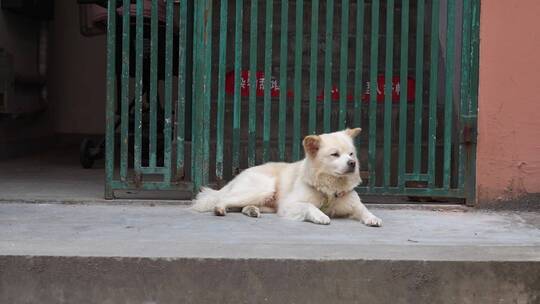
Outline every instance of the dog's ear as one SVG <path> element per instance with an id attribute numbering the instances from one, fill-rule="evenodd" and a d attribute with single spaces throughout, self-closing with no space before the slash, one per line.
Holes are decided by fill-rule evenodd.
<path id="1" fill-rule="evenodd" d="M 362 129 L 360 128 L 352 128 L 354 129 L 347 128 L 344 132 L 352 138 L 355 138 L 359 133 L 360 135 L 360 133 Z"/>
<path id="2" fill-rule="evenodd" d="M 307 155 L 313 156 L 316 155 L 319 149 L 320 145 L 320 137 L 317 135 L 309 135 L 304 138 L 303 143 L 304 149 Z"/>

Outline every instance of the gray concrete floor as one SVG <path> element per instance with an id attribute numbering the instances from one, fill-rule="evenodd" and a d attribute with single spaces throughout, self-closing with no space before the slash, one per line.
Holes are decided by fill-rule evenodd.
<path id="1" fill-rule="evenodd" d="M 336 259 L 375 259 L 477 261 L 540 261 L 540 230 L 539 213 L 459 211 L 438 211 L 399 209 L 391 210 L 373 208 L 373 212 L 384 220 L 383 228 L 370 228 L 349 219 L 336 219 L 328 226 L 285 220 L 273 214 L 265 214 L 257 220 L 237 213 L 221 217 L 193 212 L 182 206 L 157 206 L 33 204 L 3 203 L 0 207 L 0 255 L 104 256 L 147 257 L 245 258 Z"/>
<path id="2" fill-rule="evenodd" d="M 71 148 L 62 149 L 58 148 L 40 154 L 5 160 L 0 160 L 0 201 L 87 201 L 102 200 L 104 192 L 104 176 L 103 161 L 98 161 L 94 169 L 83 169 L 79 163 L 79 153 L 77 149 Z"/>

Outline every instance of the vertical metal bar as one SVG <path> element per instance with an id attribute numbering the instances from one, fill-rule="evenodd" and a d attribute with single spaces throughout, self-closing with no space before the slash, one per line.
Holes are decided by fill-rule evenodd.
<path id="1" fill-rule="evenodd" d="M 250 56 L 249 61 L 249 98 L 248 121 L 248 166 L 250 167 L 255 165 L 256 157 L 255 147 L 256 141 L 256 110 L 257 104 L 256 100 L 257 82 L 256 74 L 257 70 L 257 41 L 258 33 L 257 29 L 258 21 L 258 0 L 251 0 L 251 13 L 250 17 L 251 21 L 250 30 L 250 41 L 249 52 Z"/>
<path id="2" fill-rule="evenodd" d="M 287 88 L 288 44 L 288 0 L 282 0 L 281 5 L 281 30 L 280 53 L 280 75 L 279 84 L 280 82 L 279 111 L 278 136 L 278 148 L 279 160 L 285 160 L 286 127 L 287 105 Z"/>
<path id="3" fill-rule="evenodd" d="M 349 0 L 343 0 L 341 4 L 342 5 L 341 16 L 342 25 L 341 32 L 340 62 L 340 69 L 339 108 L 339 123 L 338 125 L 340 130 L 345 128 L 347 121 L 346 122 L 347 114 L 347 85 L 348 63 L 348 56 L 349 48 L 348 50 L 349 28 Z"/>
<path id="4" fill-rule="evenodd" d="M 212 0 L 204 0 L 203 29 L 202 44 L 203 50 L 200 54 L 204 55 L 203 68 L 203 94 L 202 99 L 203 103 L 203 111 L 201 114 L 204 124 L 202 143 L 203 147 L 202 164 L 202 182 L 204 185 L 208 184 L 209 178 L 210 148 L 210 124 L 211 102 L 211 91 L 212 47 Z"/>
<path id="5" fill-rule="evenodd" d="M 476 202 L 476 155 L 477 115 L 478 107 L 477 103 L 478 99 L 479 63 L 480 10 L 480 0 L 472 0 L 471 17 L 471 24 L 470 69 L 471 69 L 470 76 L 470 85 L 468 115 L 468 121 L 471 134 L 470 135 L 470 144 L 466 147 L 465 152 L 466 171 L 465 174 L 464 191 L 466 198 L 466 203 L 473 206 Z"/>
<path id="6" fill-rule="evenodd" d="M 388 187 L 390 183 L 391 144 L 392 142 L 392 107 L 393 65 L 393 61 L 394 17 L 394 0 L 387 0 L 386 19 L 385 67 L 384 106 L 385 104 L 384 112 L 384 133 L 383 162 L 383 183 L 384 187 Z"/>
<path id="7" fill-rule="evenodd" d="M 407 98 L 408 92 L 407 88 L 408 76 L 408 44 L 409 22 L 409 0 L 403 0 L 402 3 L 401 30 L 401 41 L 400 46 L 401 50 L 400 59 L 400 99 L 399 122 L 399 131 L 398 177 L 398 186 L 403 189 L 405 186 L 405 174 L 406 168 L 405 164 L 406 160 L 407 140 Z"/>
<path id="8" fill-rule="evenodd" d="M 333 46 L 332 48 L 333 38 L 333 26 L 334 4 L 334 0 L 328 0 L 326 4 L 326 25 L 325 52 L 324 75 L 324 96 L 323 127 L 325 133 L 331 131 L 331 115 L 332 105 L 331 94 L 332 86 L 331 88 L 332 72 L 332 54 Z"/>
<path id="9" fill-rule="evenodd" d="M 236 0 L 235 11 L 235 49 L 234 78 L 235 76 L 234 85 L 233 117 L 232 156 L 232 165 L 233 175 L 239 172 L 239 154 L 241 111 L 241 94 L 240 89 L 241 75 L 242 43 L 243 4 L 243 0 Z"/>
<path id="10" fill-rule="evenodd" d="M 461 61 L 461 73 L 460 96 L 460 107 L 459 112 L 460 116 L 459 133 L 459 150 L 458 173 L 458 187 L 463 190 L 464 187 L 464 173 L 465 169 L 464 154 L 464 134 L 465 122 L 468 118 L 468 112 L 470 98 L 471 62 L 471 16 L 472 3 L 468 1 L 463 2 L 462 25 L 462 38 Z"/>
<path id="11" fill-rule="evenodd" d="M 149 152 L 149 167 L 155 167 L 156 165 L 157 130 L 157 120 L 158 90 L 157 85 L 158 87 L 158 6 L 157 1 L 152 1 L 151 10 L 151 20 L 150 63 L 150 115 L 149 142 L 150 147 Z"/>
<path id="12" fill-rule="evenodd" d="M 193 43 L 194 47 L 193 66 L 193 99 L 192 120 L 193 124 L 192 131 L 192 150 L 191 154 L 192 166 L 192 180 L 194 192 L 198 192 L 203 183 L 203 157 L 204 149 L 203 144 L 204 128 L 204 107 L 205 103 L 204 94 L 204 88 L 205 84 L 204 75 L 205 70 L 204 67 L 205 56 L 203 30 L 204 26 L 204 21 L 203 16 L 207 0 L 203 1 L 196 1 L 194 7 L 194 28 Z"/>
<path id="13" fill-rule="evenodd" d="M 319 22 L 319 0 L 312 0 L 311 23 L 311 34 L 310 39 L 311 39 L 310 62 L 310 76 L 309 99 L 309 110 L 308 133 L 311 134 L 316 134 L 317 98 L 317 82 L 318 48 Z"/>
<path id="14" fill-rule="evenodd" d="M 217 112 L 216 157 L 216 175 L 218 182 L 223 180 L 223 147 L 225 108 L 225 83 L 226 61 L 227 33 L 228 1 L 220 1 L 220 27 L 219 50 L 219 54 L 218 88 Z"/>
<path id="15" fill-rule="evenodd" d="M 301 81 L 302 77 L 302 68 L 303 34 L 303 0 L 296 0 L 296 8 L 295 41 L 294 79 L 294 99 L 293 122 L 293 131 L 292 154 L 293 160 L 298 160 L 300 157 L 300 151 L 301 141 L 300 137 L 301 129 L 301 113 L 302 91 Z"/>
<path id="16" fill-rule="evenodd" d="M 422 123 L 423 101 L 423 73 L 424 75 L 423 67 L 424 53 L 423 55 L 424 47 L 424 25 L 425 5 L 424 0 L 418 0 L 417 7 L 417 20 L 416 43 L 416 60 L 415 58 L 416 70 L 415 100 L 414 139 L 413 166 L 413 172 L 416 174 L 420 174 L 421 166 L 422 136 Z"/>
<path id="17" fill-rule="evenodd" d="M 114 171 L 114 152 L 115 132 L 114 128 L 115 124 L 116 85 L 116 64 L 115 60 L 116 52 L 116 0 L 111 0 L 108 2 L 107 53 L 107 89 L 106 112 L 106 148 L 105 166 L 106 170 L 105 185 L 105 199 L 113 199 L 114 195 L 112 186 Z"/>
<path id="18" fill-rule="evenodd" d="M 455 22 L 456 6 L 455 1 L 448 1 L 447 6 L 447 22 L 446 45 L 445 79 L 445 116 L 444 121 L 445 125 L 444 134 L 444 138 L 443 185 L 446 190 L 450 187 L 451 177 L 451 162 L 452 140 L 453 99 L 454 64 L 455 58 Z"/>
<path id="19" fill-rule="evenodd" d="M 164 145 L 164 166 L 165 170 L 163 178 L 164 183 L 169 185 L 171 180 L 172 170 L 171 155 L 172 151 L 172 87 L 173 47 L 173 26 L 174 10 L 173 1 L 166 1 L 166 19 L 165 64 L 164 91 L 164 139 L 163 137 Z"/>
<path id="20" fill-rule="evenodd" d="M 439 38 L 439 7 L 440 5 L 439 0 L 434 0 L 432 4 L 431 21 L 430 61 L 430 70 L 429 93 L 429 105 L 428 148 L 428 172 L 429 176 L 428 187 L 432 189 L 435 185 L 435 165 L 436 147 L 437 109 L 438 70 Z"/>
<path id="21" fill-rule="evenodd" d="M 141 158 L 142 136 L 142 109 L 143 87 L 143 29 L 143 18 L 144 4 L 143 0 L 137 0 L 136 7 L 136 32 L 135 55 L 135 97 L 134 120 L 134 169 L 137 180 L 140 180 L 141 176 L 140 167 L 141 169 Z"/>
<path id="22" fill-rule="evenodd" d="M 357 29 L 356 34 L 356 44 L 355 67 L 355 81 L 354 104 L 354 121 L 355 127 L 361 127 L 361 118 L 362 92 L 363 85 L 362 80 L 363 59 L 364 35 L 364 13 L 365 7 L 364 0 L 358 0 L 357 6 L 356 25 Z"/>
<path id="23" fill-rule="evenodd" d="M 379 23 L 379 9 L 380 5 L 379 0 L 373 0 L 371 13 L 372 17 L 371 22 L 371 39 L 370 62 L 370 87 L 369 120 L 369 133 L 368 156 L 369 187 L 375 187 L 376 171 L 376 151 L 377 139 L 376 126 L 377 104 L 377 96 L 378 86 L 377 82 L 378 66 Z"/>
<path id="24" fill-rule="evenodd" d="M 176 137 L 177 144 L 176 167 L 177 165 L 176 174 L 176 179 L 179 180 L 183 179 L 185 174 L 184 169 L 185 136 L 185 121 L 186 117 L 185 112 L 186 88 L 186 54 L 187 18 L 187 1 L 180 1 L 179 6 L 179 32 L 178 69 L 178 89 L 177 116 L 177 126 Z"/>
<path id="25" fill-rule="evenodd" d="M 271 127 L 270 125 L 271 121 L 271 106 L 270 93 L 272 77 L 272 72 L 271 68 L 272 60 L 272 48 L 273 26 L 273 0 L 266 0 L 266 17 L 265 40 L 265 59 L 264 82 L 264 108 L 263 125 L 264 123 L 263 132 L 263 162 L 267 162 L 269 158 Z"/>
<path id="26" fill-rule="evenodd" d="M 120 168 L 120 179 L 125 182 L 127 178 L 128 162 L 128 141 L 129 119 L 129 91 L 130 85 L 129 80 L 130 52 L 130 0 L 123 0 L 123 7 L 122 30 L 122 65 L 121 88 L 121 125 L 120 123 L 121 131 Z"/>

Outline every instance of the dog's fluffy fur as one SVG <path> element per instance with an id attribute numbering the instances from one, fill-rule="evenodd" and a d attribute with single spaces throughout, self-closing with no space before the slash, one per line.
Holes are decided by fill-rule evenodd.
<path id="1" fill-rule="evenodd" d="M 361 221 L 365 224 L 371 226 L 382 226 L 382 221 L 371 213 L 362 203 L 354 188 L 361 183 L 357 156 L 353 140 L 360 132 L 360 128 L 331 133 L 307 136 L 303 142 L 306 157 L 302 160 L 294 163 L 268 163 L 247 169 L 237 176 L 219 191 L 208 188 L 203 188 L 196 198 L 192 208 L 201 212 L 214 211 L 216 215 L 225 215 L 227 211 L 240 210 L 248 216 L 259 217 L 261 212 L 277 212 L 278 216 L 301 221 L 308 221 L 318 224 L 330 224 L 330 217 L 350 217 Z"/>

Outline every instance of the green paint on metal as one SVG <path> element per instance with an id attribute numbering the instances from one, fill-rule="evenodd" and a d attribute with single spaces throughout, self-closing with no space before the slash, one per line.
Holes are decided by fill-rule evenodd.
<path id="1" fill-rule="evenodd" d="M 204 144 L 203 140 L 204 134 L 204 108 L 205 104 L 204 89 L 206 82 L 204 78 L 205 72 L 205 67 L 206 53 L 204 47 L 204 13 L 208 0 L 195 2 L 194 35 L 194 42 L 193 71 L 194 79 L 192 107 L 192 150 L 191 154 L 192 164 L 192 168 L 198 168 L 192 171 L 193 192 L 197 193 L 203 184 L 203 162 Z"/>
<path id="2" fill-rule="evenodd" d="M 401 38 L 400 69 L 400 91 L 399 129 L 399 136 L 398 149 L 399 153 L 398 158 L 398 185 L 402 190 L 405 186 L 406 156 L 407 132 L 407 98 L 408 92 L 407 88 L 408 74 L 408 44 L 409 22 L 409 0 L 402 1 L 401 30 Z"/>
<path id="3" fill-rule="evenodd" d="M 143 16 L 144 4 L 143 0 L 137 0 L 136 7 L 136 31 L 135 54 L 135 96 L 134 119 L 134 170 L 138 180 L 140 178 L 141 161 L 142 133 L 142 109 L 143 87 Z"/>
<path id="4" fill-rule="evenodd" d="M 200 168 L 202 171 L 202 184 L 207 185 L 209 181 L 210 149 L 210 121 L 211 99 L 211 91 L 212 49 L 212 0 L 205 0 L 205 3 L 203 15 L 202 46 L 203 50 L 200 54 L 204 56 L 203 61 L 203 92 L 201 103 L 203 101 L 203 110 L 201 114 L 203 120 L 202 157 L 202 165 Z"/>
<path id="5" fill-rule="evenodd" d="M 317 89 L 318 55 L 319 15 L 319 0 L 312 0 L 311 23 L 311 33 L 310 37 L 311 41 L 310 56 L 310 66 L 309 99 L 309 110 L 308 133 L 311 134 L 316 134 L 317 116 Z"/>
<path id="6" fill-rule="evenodd" d="M 302 90 L 302 57 L 303 43 L 302 45 L 303 37 L 303 0 L 297 0 L 296 5 L 295 44 L 294 74 L 294 98 L 293 121 L 292 155 L 293 160 L 298 160 L 300 157 L 301 114 Z"/>
<path id="7" fill-rule="evenodd" d="M 430 177 L 428 184 L 428 188 L 433 188 L 435 184 L 436 139 L 437 139 L 436 131 L 437 125 L 437 113 L 438 79 L 439 28 L 439 0 L 434 0 L 432 4 L 431 23 L 432 25 L 431 30 L 430 53 L 430 70 L 429 93 L 429 115 L 428 138 L 428 173 Z"/>
<path id="8" fill-rule="evenodd" d="M 377 84 L 378 64 L 379 30 L 379 9 L 380 5 L 379 0 L 373 0 L 371 9 L 371 39 L 370 62 L 370 76 L 369 125 L 368 161 L 369 181 L 369 187 L 375 187 L 376 171 L 376 126 L 377 104 L 377 90 L 378 92 Z"/>
<path id="9" fill-rule="evenodd" d="M 130 45 L 130 37 L 129 0 L 123 0 L 122 37 L 122 60 L 121 83 L 121 126 L 120 124 L 121 131 L 120 160 L 120 179 L 124 181 L 127 179 L 128 163 L 128 144 L 129 112 L 129 98 L 130 100 L 129 91 L 129 81 Z"/>
<path id="10" fill-rule="evenodd" d="M 273 25 L 273 0 L 267 0 L 266 4 L 266 16 L 265 39 L 265 54 L 264 87 L 264 105 L 263 114 L 264 112 L 263 121 L 263 156 L 262 163 L 267 162 L 269 159 L 270 142 L 271 128 L 271 106 L 270 93 L 272 78 L 272 71 L 271 67 L 272 63 L 272 47 Z"/>
<path id="11" fill-rule="evenodd" d="M 220 27 L 219 50 L 219 54 L 218 88 L 217 112 L 216 149 L 216 177 L 219 181 L 223 181 L 223 165 L 224 131 L 225 109 L 225 83 L 226 61 L 227 35 L 228 1 L 220 1 Z"/>
<path id="12" fill-rule="evenodd" d="M 326 22 L 325 51 L 324 74 L 324 99 L 323 124 L 324 132 L 326 133 L 331 131 L 331 117 L 332 103 L 331 99 L 332 81 L 332 63 L 333 26 L 334 4 L 334 0 L 328 0 L 326 4 Z"/>
<path id="13" fill-rule="evenodd" d="M 383 183 L 384 187 L 388 187 L 390 183 L 391 146 L 392 140 L 392 94 L 393 62 L 393 52 L 394 44 L 393 46 L 394 34 L 394 0 L 388 0 L 386 12 L 386 28 L 385 61 L 385 72 L 384 103 L 384 138 L 383 155 L 384 159 L 383 166 Z"/>
<path id="14" fill-rule="evenodd" d="M 157 117 L 158 95 L 158 6 L 157 1 L 152 1 L 151 10 L 151 28 L 150 51 L 150 116 L 149 139 L 149 167 L 156 167 L 157 130 Z"/>
<path id="15" fill-rule="evenodd" d="M 435 196 L 440 197 L 444 197 L 463 198 L 464 194 L 462 189 L 455 189 L 433 188 L 410 188 L 392 187 L 388 188 L 382 187 L 358 187 L 356 189 L 358 193 L 363 194 L 385 195 L 406 196 L 431 197 Z"/>
<path id="16" fill-rule="evenodd" d="M 177 144 L 176 151 L 177 152 L 176 159 L 176 180 L 178 181 L 183 179 L 185 174 L 184 168 L 185 136 L 185 120 L 186 116 L 185 113 L 186 91 L 186 47 L 187 25 L 186 21 L 187 19 L 187 1 L 180 1 L 179 6 L 179 45 L 178 56 L 179 60 L 178 65 L 178 95 L 176 119 L 176 140 Z"/>
<path id="17" fill-rule="evenodd" d="M 464 190 L 466 202 L 469 205 L 474 205 L 476 202 L 476 148 L 478 99 L 479 65 L 480 16 L 480 0 L 472 0 L 471 25 L 470 68 L 470 88 L 468 114 L 469 131 L 473 134 L 469 134 L 470 142 L 465 149 L 465 157 L 464 161 L 465 165 L 464 184 Z"/>
<path id="18" fill-rule="evenodd" d="M 340 130 L 344 129 L 347 123 L 347 85 L 348 63 L 348 56 L 349 48 L 348 50 L 349 30 L 349 0 L 343 0 L 341 4 L 342 5 L 341 16 L 342 25 L 341 30 L 340 62 L 340 70 L 339 101 L 339 122 L 338 126 Z"/>
<path id="19" fill-rule="evenodd" d="M 286 128 L 287 104 L 287 81 L 288 51 L 288 0 L 282 0 L 281 5 L 281 26 L 280 57 L 280 77 L 279 81 L 280 85 L 279 101 L 278 146 L 279 161 L 285 160 Z"/>
<path id="20" fill-rule="evenodd" d="M 114 199 L 113 185 L 114 165 L 115 113 L 116 95 L 116 64 L 115 60 L 116 50 L 116 0 L 110 0 L 108 3 L 108 18 L 107 22 L 108 26 L 107 31 L 107 83 L 106 116 L 106 143 L 105 148 L 106 152 L 105 159 L 105 199 Z"/>
<path id="21" fill-rule="evenodd" d="M 423 91 L 423 81 L 424 69 L 423 65 L 424 55 L 423 53 L 424 49 L 424 23 L 425 5 L 424 0 L 418 0 L 417 7 L 416 52 L 416 58 L 415 62 L 416 66 L 415 100 L 414 111 L 415 115 L 414 122 L 414 140 L 413 163 L 413 172 L 420 173 L 421 167 L 422 137 L 422 131 Z"/>
<path id="22" fill-rule="evenodd" d="M 445 79 L 445 95 L 444 100 L 445 104 L 444 119 L 445 128 L 444 131 L 444 148 L 443 171 L 443 187 L 449 189 L 451 180 L 451 161 L 452 139 L 453 103 L 453 85 L 455 66 L 454 68 L 455 56 L 455 27 L 456 5 L 454 1 L 448 1 L 447 6 L 447 23 L 446 46 Z"/>
<path id="23" fill-rule="evenodd" d="M 356 50 L 355 61 L 354 100 L 354 121 L 355 127 L 361 127 L 361 117 L 362 95 L 362 87 L 363 89 L 362 76 L 363 62 L 364 20 L 365 7 L 364 0 L 358 0 L 357 6 L 356 25 L 357 28 L 356 33 Z"/>
<path id="24" fill-rule="evenodd" d="M 469 1 L 463 4 L 462 34 L 461 65 L 460 103 L 460 107 L 459 114 L 460 112 L 459 127 L 460 131 L 459 136 L 459 153 L 458 184 L 460 188 L 464 187 L 465 179 L 464 181 L 465 167 L 466 165 L 464 161 L 465 154 L 464 139 L 464 131 L 470 103 L 470 98 L 469 94 L 471 89 L 470 84 L 471 80 L 470 76 L 471 70 L 470 66 L 471 62 L 471 15 L 472 3 Z"/>
<path id="25" fill-rule="evenodd" d="M 166 20 L 165 53 L 165 66 L 164 89 L 164 135 L 163 139 L 164 151 L 164 162 L 163 167 L 166 168 L 163 178 L 164 184 L 170 184 L 172 172 L 172 160 L 171 155 L 172 151 L 172 99 L 173 55 L 173 27 L 174 9 L 172 1 L 168 1 L 166 4 Z"/>
<path id="26" fill-rule="evenodd" d="M 258 1 L 251 1 L 251 13 L 250 17 L 251 21 L 250 29 L 249 66 L 249 95 L 248 124 L 248 166 L 250 167 L 255 165 L 256 161 L 256 154 L 255 150 L 256 138 L 256 117 L 257 111 L 256 90 L 258 85 L 256 76 L 257 66 L 257 49 L 258 45 L 257 42 L 258 32 L 257 28 L 258 22 Z"/>
<path id="27" fill-rule="evenodd" d="M 240 90 L 241 74 L 242 42 L 243 4 L 243 0 L 236 0 L 235 13 L 235 40 L 234 78 L 234 90 L 233 113 L 232 161 L 232 173 L 235 174 L 239 172 L 239 154 L 241 111 L 241 99 Z"/>

